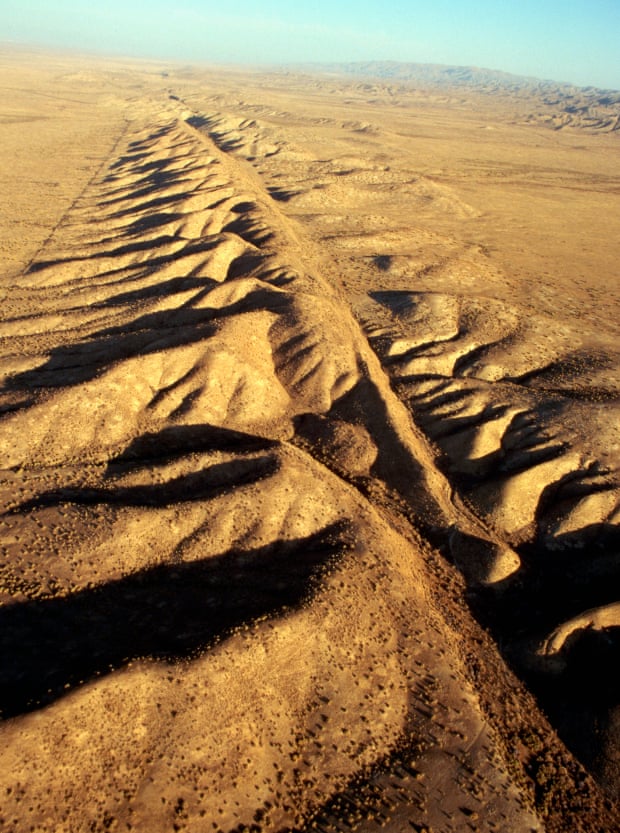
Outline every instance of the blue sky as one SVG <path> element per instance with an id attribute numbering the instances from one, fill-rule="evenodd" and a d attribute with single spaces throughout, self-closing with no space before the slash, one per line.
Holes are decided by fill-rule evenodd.
<path id="1" fill-rule="evenodd" d="M 293 0 L 174 0 L 103 0 L 96 6 L 89 0 L 0 0 L 0 40 L 75 48 L 114 54 L 173 58 L 191 62 L 264 63 L 323 61 L 392 60 L 480 66 L 579 84 L 620 89 L 620 0 L 384 0 L 378 3 L 367 0 L 318 0 L 301 6 Z"/>

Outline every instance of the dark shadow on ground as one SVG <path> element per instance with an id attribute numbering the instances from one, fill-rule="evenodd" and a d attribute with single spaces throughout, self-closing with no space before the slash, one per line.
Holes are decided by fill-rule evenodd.
<path id="1" fill-rule="evenodd" d="M 163 483 L 132 486 L 114 486 L 113 479 L 110 486 L 88 488 L 67 486 L 44 492 L 36 497 L 21 504 L 14 512 L 26 512 L 46 506 L 58 506 L 64 503 L 86 506 L 107 504 L 131 507 L 163 507 L 183 502 L 213 499 L 223 493 L 273 476 L 279 470 L 280 462 L 275 454 L 267 454 L 260 457 L 242 458 L 215 464 L 194 472 L 171 479 Z"/>
<path id="2" fill-rule="evenodd" d="M 291 298 L 283 293 L 276 293 L 269 287 L 256 291 L 227 307 L 218 309 L 182 307 L 143 315 L 124 325 L 106 328 L 95 333 L 86 341 L 56 348 L 45 363 L 39 367 L 16 375 L 7 381 L 6 390 L 17 390 L 40 387 L 66 387 L 90 381 L 111 366 L 122 360 L 205 341 L 218 332 L 217 320 L 256 310 L 268 310 L 280 315 L 291 307 Z"/>
<path id="3" fill-rule="evenodd" d="M 539 661 L 536 656 L 537 646 L 559 625 L 588 610 L 617 602 L 620 583 L 620 529 L 611 523 L 598 523 L 559 537 L 549 546 L 542 542 L 525 545 L 518 548 L 522 566 L 517 576 L 511 578 L 500 588 L 479 588 L 469 591 L 469 602 L 474 615 L 492 634 L 501 648 L 504 657 L 537 698 L 562 740 L 576 757 L 599 779 L 602 747 L 608 726 L 620 702 L 620 683 L 616 671 L 620 662 L 620 628 L 612 627 L 599 631 L 584 629 L 562 649 L 560 663 Z"/>
<path id="4" fill-rule="evenodd" d="M 146 433 L 134 439 L 124 451 L 110 462 L 108 471 L 113 472 L 114 468 L 125 463 L 147 462 L 151 465 L 158 460 L 197 453 L 213 451 L 233 451 L 240 454 L 262 450 L 270 450 L 280 447 L 280 442 L 259 436 L 205 423 L 201 424 L 171 426 L 154 433 Z"/>
<path id="5" fill-rule="evenodd" d="M 231 551 L 222 555 L 189 563 L 160 565 L 121 579 L 63 597 L 23 602 L 0 608 L 0 714 L 4 719 L 43 707 L 66 694 L 68 690 L 140 658 L 165 661 L 193 658 L 236 628 L 264 616 L 277 616 L 285 609 L 301 606 L 319 587 L 321 575 L 338 561 L 350 543 L 347 526 L 337 523 L 308 538 L 274 544 L 246 552 Z"/>

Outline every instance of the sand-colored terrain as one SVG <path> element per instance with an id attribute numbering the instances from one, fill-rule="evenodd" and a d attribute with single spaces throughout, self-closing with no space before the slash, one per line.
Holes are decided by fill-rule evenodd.
<path id="1" fill-rule="evenodd" d="M 541 93 L 491 84 L 361 78 L 296 72 L 264 74 L 39 55 L 7 48 L 0 57 L 0 294 L 0 539 L 0 826 L 8 831 L 370 831 L 557 833 L 619 830 L 620 698 L 614 671 L 619 656 L 618 303 L 620 144 L 614 125 L 583 120 L 539 116 Z"/>

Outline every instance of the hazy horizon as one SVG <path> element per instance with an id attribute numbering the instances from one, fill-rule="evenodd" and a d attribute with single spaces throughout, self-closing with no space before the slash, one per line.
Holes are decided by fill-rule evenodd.
<path id="1" fill-rule="evenodd" d="M 486 0 L 438 0 L 431 6 L 415 1 L 390 0 L 380 5 L 364 0 L 334 4 L 319 0 L 309 9 L 296 7 L 281 0 L 239 0 L 233 9 L 206 0 L 183 0 L 173 5 L 165 1 L 111 0 L 105 8 L 88 6 L 83 0 L 57 0 L 52 7 L 43 7 L 34 0 L 8 0 L 0 11 L 0 41 L 23 45 L 63 48 L 114 55 L 211 63 L 274 64 L 318 62 L 389 61 L 474 66 L 583 86 L 620 89 L 620 63 L 617 59 L 617 42 L 620 35 L 620 5 L 612 0 L 523 2 L 517 6 Z"/>

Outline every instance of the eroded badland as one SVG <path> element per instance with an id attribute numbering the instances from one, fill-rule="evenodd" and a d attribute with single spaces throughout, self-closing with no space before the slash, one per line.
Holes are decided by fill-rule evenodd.
<path id="1" fill-rule="evenodd" d="M 567 94 L 486 84 L 446 86 L 293 72 L 265 74 L 47 56 L 4 50 L 0 64 L 0 298 L 1 603 L 0 610 L 0 819 L 4 831 L 370 831 L 557 833 L 617 830 L 620 785 L 618 472 L 620 108 L 613 96 L 567 100 Z"/>

